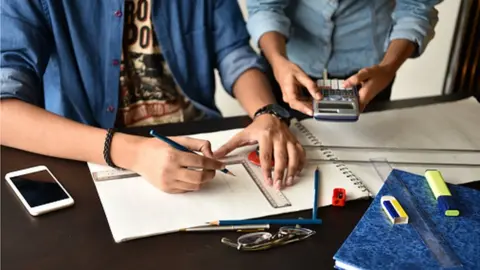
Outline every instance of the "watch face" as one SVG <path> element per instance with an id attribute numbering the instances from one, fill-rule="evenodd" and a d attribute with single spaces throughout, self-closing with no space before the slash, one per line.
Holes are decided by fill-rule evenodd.
<path id="1" fill-rule="evenodd" d="M 276 113 L 281 117 L 286 119 L 290 118 L 290 115 L 288 111 L 279 105 L 275 104 L 272 104 L 272 110 Z"/>

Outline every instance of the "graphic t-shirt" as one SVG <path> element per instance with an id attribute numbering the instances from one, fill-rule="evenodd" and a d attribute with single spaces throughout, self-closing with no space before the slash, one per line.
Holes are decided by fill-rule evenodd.
<path id="1" fill-rule="evenodd" d="M 203 118 L 203 113 L 195 108 L 192 104 L 182 93 L 175 81 L 163 56 L 155 34 L 151 18 L 151 0 L 126 0 L 125 5 L 125 18 L 120 75 L 120 93 L 119 108 L 116 121 L 116 126 L 138 126 L 197 120 Z"/>

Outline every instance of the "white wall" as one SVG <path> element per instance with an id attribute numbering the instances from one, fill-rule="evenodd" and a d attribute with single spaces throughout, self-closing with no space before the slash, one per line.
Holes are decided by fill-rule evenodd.
<path id="1" fill-rule="evenodd" d="M 430 43 L 423 55 L 416 59 L 410 59 L 405 62 L 398 72 L 392 91 L 392 100 L 419 97 L 432 96 L 441 94 L 451 46 L 457 16 L 461 0 L 449 0 L 443 2 L 437 6 L 439 13 L 439 21 L 436 27 L 436 36 Z M 240 106 L 237 101 L 231 98 L 223 89 L 217 75 L 217 88 L 216 101 L 219 108 L 225 116 L 234 116 L 246 114 Z M 238 0 L 246 20 L 248 16 L 246 9 L 246 0 Z"/>

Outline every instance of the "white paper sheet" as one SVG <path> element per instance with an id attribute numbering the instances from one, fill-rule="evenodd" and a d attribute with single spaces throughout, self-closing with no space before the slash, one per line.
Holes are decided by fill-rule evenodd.
<path id="1" fill-rule="evenodd" d="M 95 182 L 96 187 L 115 242 L 121 242 L 137 238 L 173 232 L 183 228 L 203 225 L 207 222 L 222 219 L 247 219 L 307 209 L 311 209 L 313 204 L 313 178 L 315 165 L 310 165 L 306 167 L 295 185 L 282 191 L 293 206 L 273 209 L 241 165 L 232 165 L 227 168 L 234 173 L 236 178 L 217 171 L 215 178 L 204 188 L 199 191 L 182 194 L 167 194 L 157 189 L 141 177 L 129 178 L 120 180 Z M 352 200 L 367 196 L 369 193 L 362 192 L 342 174 L 334 164 L 320 164 L 321 176 L 319 192 L 319 207 L 331 204 L 332 189 L 336 187 L 344 187 L 347 191 L 347 200 Z M 190 135 L 192 137 L 210 140 L 214 151 L 241 130 L 237 129 L 211 133 Z M 89 163 L 90 172 L 104 171 L 110 168 Z M 251 146 L 235 150 L 232 155 L 248 152 L 254 150 L 256 146 Z M 298 130 L 293 129 L 304 143 L 309 143 Z M 256 173 L 261 176 L 260 168 L 255 168 Z"/>
<path id="2" fill-rule="evenodd" d="M 436 148 L 467 149 L 475 149 L 480 150 L 480 105 L 474 97 L 464 100 L 425 106 L 385 111 L 362 114 L 358 122 L 352 123 L 320 122 L 309 119 L 301 122 L 326 145 L 389 147 Z M 464 154 L 420 152 L 414 153 L 399 152 L 357 151 L 333 150 L 336 156 L 341 159 L 367 160 L 371 158 L 386 158 L 387 160 L 423 162 L 464 163 L 480 163 L 480 152 L 468 154 Z M 446 182 L 457 184 L 480 180 L 480 167 L 457 167 L 433 166 L 442 172 Z M 383 183 L 371 164 L 347 164 L 351 171 L 360 178 L 373 194 L 377 193 Z M 423 175 L 425 169 L 433 167 L 423 166 L 399 165 L 392 164 L 396 168 Z"/>

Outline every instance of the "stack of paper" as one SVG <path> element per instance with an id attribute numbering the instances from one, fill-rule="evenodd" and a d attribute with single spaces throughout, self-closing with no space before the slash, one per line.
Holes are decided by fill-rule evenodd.
<path id="1" fill-rule="evenodd" d="M 392 110 L 362 114 L 358 122 L 351 123 L 321 122 L 309 119 L 302 121 L 302 124 L 319 137 L 324 145 L 356 146 L 365 147 L 426 148 L 472 149 L 479 150 L 474 153 L 406 152 L 394 151 L 363 150 L 358 151 L 335 149 L 330 150 L 341 160 L 368 160 L 374 158 L 385 158 L 390 161 L 424 162 L 439 163 L 472 163 L 480 164 L 480 104 L 474 97 L 464 100 L 419 107 Z M 432 167 L 441 171 L 446 182 L 457 184 L 480 180 L 480 167 L 452 166 L 412 166 L 396 164 L 391 164 L 396 168 L 414 173 L 423 174 L 425 170 Z M 383 183 L 371 164 L 356 164 L 352 163 L 347 165 L 352 172 L 364 183 L 373 194 L 377 193 Z"/>

